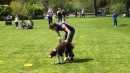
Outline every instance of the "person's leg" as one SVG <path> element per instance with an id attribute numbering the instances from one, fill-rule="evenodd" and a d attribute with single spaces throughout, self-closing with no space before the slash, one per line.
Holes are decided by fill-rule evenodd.
<path id="1" fill-rule="evenodd" d="M 73 51 L 69 52 L 66 51 L 65 53 L 67 58 L 69 53 L 69 60 L 73 60 L 74 55 Z M 71 30 L 71 34 L 70 37 L 68 41 L 71 43 L 74 35 L 75 34 L 75 30 L 73 30 L 72 32 Z M 67 37 L 67 34 L 66 32 L 63 38 L 64 41 Z"/>
<path id="2" fill-rule="evenodd" d="M 48 24 L 50 24 L 50 18 L 48 16 Z"/>
<path id="3" fill-rule="evenodd" d="M 71 33 L 69 41 L 71 44 L 74 34 L 75 34 L 75 30 L 72 32 Z M 73 60 L 74 54 L 72 50 L 69 54 L 70 60 Z"/>
<path id="4" fill-rule="evenodd" d="M 17 29 L 18 26 L 18 22 L 15 22 L 16 26 Z"/>
<path id="5" fill-rule="evenodd" d="M 114 27 L 116 27 L 116 20 L 114 18 Z"/>
<path id="6" fill-rule="evenodd" d="M 58 16 L 58 22 L 60 22 L 60 16 Z"/>
<path id="7" fill-rule="evenodd" d="M 68 59 L 69 53 L 67 52 L 69 51 L 65 51 L 66 59 L 67 61 Z M 67 33 L 65 33 L 63 37 L 63 41 L 66 40 L 67 36 Z M 65 48 L 66 48 L 66 47 L 65 46 Z"/>
<path id="8" fill-rule="evenodd" d="M 116 26 L 117 28 L 117 20 L 115 20 Z"/>
<path id="9" fill-rule="evenodd" d="M 60 16 L 60 20 L 62 23 L 62 16 Z"/>
<path id="10" fill-rule="evenodd" d="M 50 23 L 52 23 L 52 19 L 53 20 L 51 16 L 50 21 Z"/>
<path id="11" fill-rule="evenodd" d="M 64 13 L 63 18 L 65 18 L 65 14 Z"/>

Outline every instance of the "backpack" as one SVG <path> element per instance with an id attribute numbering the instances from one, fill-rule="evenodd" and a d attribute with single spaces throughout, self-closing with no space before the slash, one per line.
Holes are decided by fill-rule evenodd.
<path id="1" fill-rule="evenodd" d="M 64 11 L 63 9 L 62 14 L 65 15 L 66 13 L 65 9 Z"/>

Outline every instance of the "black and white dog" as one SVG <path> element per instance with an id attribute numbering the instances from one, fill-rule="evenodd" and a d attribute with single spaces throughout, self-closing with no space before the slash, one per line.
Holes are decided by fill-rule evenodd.
<path id="1" fill-rule="evenodd" d="M 48 57 L 53 58 L 51 57 L 56 56 L 57 60 L 57 64 L 62 63 L 64 63 L 64 58 L 63 54 L 66 52 L 69 52 L 67 53 L 71 54 L 74 47 L 74 45 L 68 42 L 67 43 L 63 42 L 59 44 L 58 45 L 55 49 L 54 49 L 50 51 L 50 56 Z M 62 60 L 62 62 L 60 62 L 60 61 L 60 56 Z"/>

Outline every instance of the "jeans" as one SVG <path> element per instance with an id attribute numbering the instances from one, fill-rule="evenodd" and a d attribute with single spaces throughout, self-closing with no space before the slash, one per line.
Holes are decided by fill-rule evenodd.
<path id="1" fill-rule="evenodd" d="M 114 26 L 117 26 L 117 21 L 118 20 L 114 19 Z"/>

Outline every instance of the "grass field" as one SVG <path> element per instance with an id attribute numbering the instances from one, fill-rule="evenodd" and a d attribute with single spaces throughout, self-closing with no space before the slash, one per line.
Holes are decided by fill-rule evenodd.
<path id="1" fill-rule="evenodd" d="M 101 18 L 90 17 L 82 18 L 68 17 L 66 20 L 73 26 L 75 27 L 76 32 L 74 37 L 73 42 L 75 45 L 74 52 L 75 54 L 74 61 L 70 62 L 68 61 L 64 64 L 56 64 L 56 59 L 54 58 L 51 59 L 47 56 L 49 56 L 49 51 L 57 46 L 58 42 L 57 35 L 53 30 L 48 29 L 48 21 L 46 20 L 34 20 L 35 26 L 34 24 L 34 29 L 30 30 L 23 29 L 23 30 L 19 29 L 16 29 L 14 24 L 11 26 L 5 26 L 4 21 L 0 21 L 0 73 L 130 73 L 130 26 L 123 26 L 119 26 L 119 24 L 128 24 L 130 25 L 130 18 L 118 18 L 118 27 L 114 27 L 113 24 L 113 19 L 110 17 L 99 17 Z M 29 67 L 24 66 L 24 64 L 29 64 L 29 63 L 33 65 Z M 54 23 L 58 20 L 54 19 Z M 63 32 L 61 32 L 61 33 L 63 37 Z"/>

